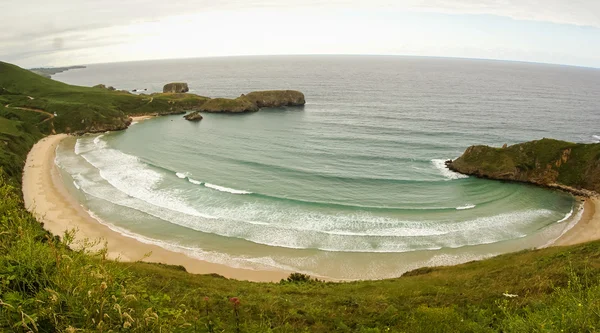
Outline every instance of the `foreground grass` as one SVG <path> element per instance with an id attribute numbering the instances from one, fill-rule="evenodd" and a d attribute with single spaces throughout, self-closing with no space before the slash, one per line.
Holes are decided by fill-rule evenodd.
<path id="1" fill-rule="evenodd" d="M 280 283 L 255 283 L 236 281 L 212 275 L 192 275 L 177 267 L 143 263 L 122 263 L 106 260 L 104 251 L 94 253 L 86 250 L 91 244 L 71 244 L 72 233 L 65 234 L 62 242 L 46 233 L 38 222 L 24 209 L 19 190 L 3 177 L 0 181 L 0 270 L 0 327 L 6 331 L 61 332 L 89 331 L 182 332 L 236 332 L 276 332 L 491 332 L 495 331 L 520 332 L 546 331 L 551 332 L 594 332 L 600 325 L 600 241 L 567 248 L 554 248 L 510 254 L 487 260 L 451 267 L 421 269 L 396 279 L 343 283 L 326 283 L 304 279 L 300 276 Z M 66 245 L 72 245 L 82 250 L 70 251 Z M 514 298 L 505 297 L 504 293 L 517 294 Z"/>

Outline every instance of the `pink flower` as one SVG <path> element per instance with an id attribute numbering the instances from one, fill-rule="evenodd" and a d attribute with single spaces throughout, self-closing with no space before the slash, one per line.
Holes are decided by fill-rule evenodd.
<path id="1" fill-rule="evenodd" d="M 233 297 L 228 300 L 236 306 L 240 304 L 240 302 L 239 298 L 235 297 Z"/>
<path id="2" fill-rule="evenodd" d="M 208 302 L 209 301 L 209 297 L 207 296 L 205 296 L 204 299 L 205 302 Z"/>

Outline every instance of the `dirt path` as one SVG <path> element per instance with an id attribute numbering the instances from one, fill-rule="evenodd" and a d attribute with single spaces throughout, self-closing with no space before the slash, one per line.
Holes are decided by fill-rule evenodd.
<path id="1" fill-rule="evenodd" d="M 11 107 L 10 104 L 6 104 L 4 108 L 8 108 L 22 110 L 26 111 L 35 112 L 47 115 L 48 117 L 41 122 L 39 123 L 44 123 L 56 117 L 55 116 L 55 115 L 51 113 L 38 109 L 29 108 L 23 107 Z M 55 131 L 53 122 L 51 122 L 51 124 L 52 134 L 56 134 Z"/>

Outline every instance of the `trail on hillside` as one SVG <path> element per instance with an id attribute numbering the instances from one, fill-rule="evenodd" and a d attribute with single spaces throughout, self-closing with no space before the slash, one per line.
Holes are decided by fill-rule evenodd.
<path id="1" fill-rule="evenodd" d="M 6 108 L 16 109 L 21 110 L 35 112 L 44 114 L 48 116 L 49 117 L 40 122 L 40 124 L 48 121 L 56 117 L 55 116 L 55 115 L 51 113 L 47 112 L 43 110 L 30 108 L 22 107 L 11 107 L 10 104 L 6 104 L 5 107 Z M 53 122 L 51 122 L 51 130 L 52 134 L 56 134 Z"/>

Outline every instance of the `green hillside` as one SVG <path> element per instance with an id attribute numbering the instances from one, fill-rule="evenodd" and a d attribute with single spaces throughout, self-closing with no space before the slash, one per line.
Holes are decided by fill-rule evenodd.
<path id="1" fill-rule="evenodd" d="M 0 104 L 14 110 L 19 107 L 24 108 L 42 110 L 55 116 L 45 128 L 41 128 L 42 132 L 49 134 L 53 128 L 56 132 L 73 133 L 100 132 L 124 129 L 129 125 L 128 117 L 136 115 L 184 113 L 193 102 L 203 103 L 207 98 L 188 93 L 184 99 L 176 94 L 164 94 L 155 98 L 147 95 L 136 95 L 121 91 L 112 91 L 107 89 L 73 86 L 44 77 L 10 64 L 0 62 Z"/>
<path id="2" fill-rule="evenodd" d="M 7 332 L 429 332 L 594 332 L 600 329 L 600 241 L 576 246 L 521 252 L 451 267 L 422 268 L 395 279 L 326 284 L 297 273 L 281 283 L 254 283 L 231 280 L 215 275 L 195 275 L 187 273 L 180 267 L 145 263 L 121 263 L 105 259 L 105 252 L 73 251 L 68 248 L 72 233 L 59 238 L 50 236 L 24 207 L 19 183 L 24 159 L 32 145 L 51 130 L 45 113 L 16 109 L 12 106 L 58 112 L 54 125 L 56 133 L 68 129 L 81 131 L 90 130 L 90 124 L 74 127 L 84 119 L 101 124 L 112 124 L 131 112 L 127 106 L 137 106 L 136 111 L 145 110 L 141 102 L 150 97 L 107 92 L 100 88 L 74 87 L 40 77 L 8 64 L 0 64 L 0 86 L 5 89 L 0 96 L 11 108 L 0 107 L 0 246 L 0 331 Z M 61 105 L 79 105 L 70 109 Z"/>

